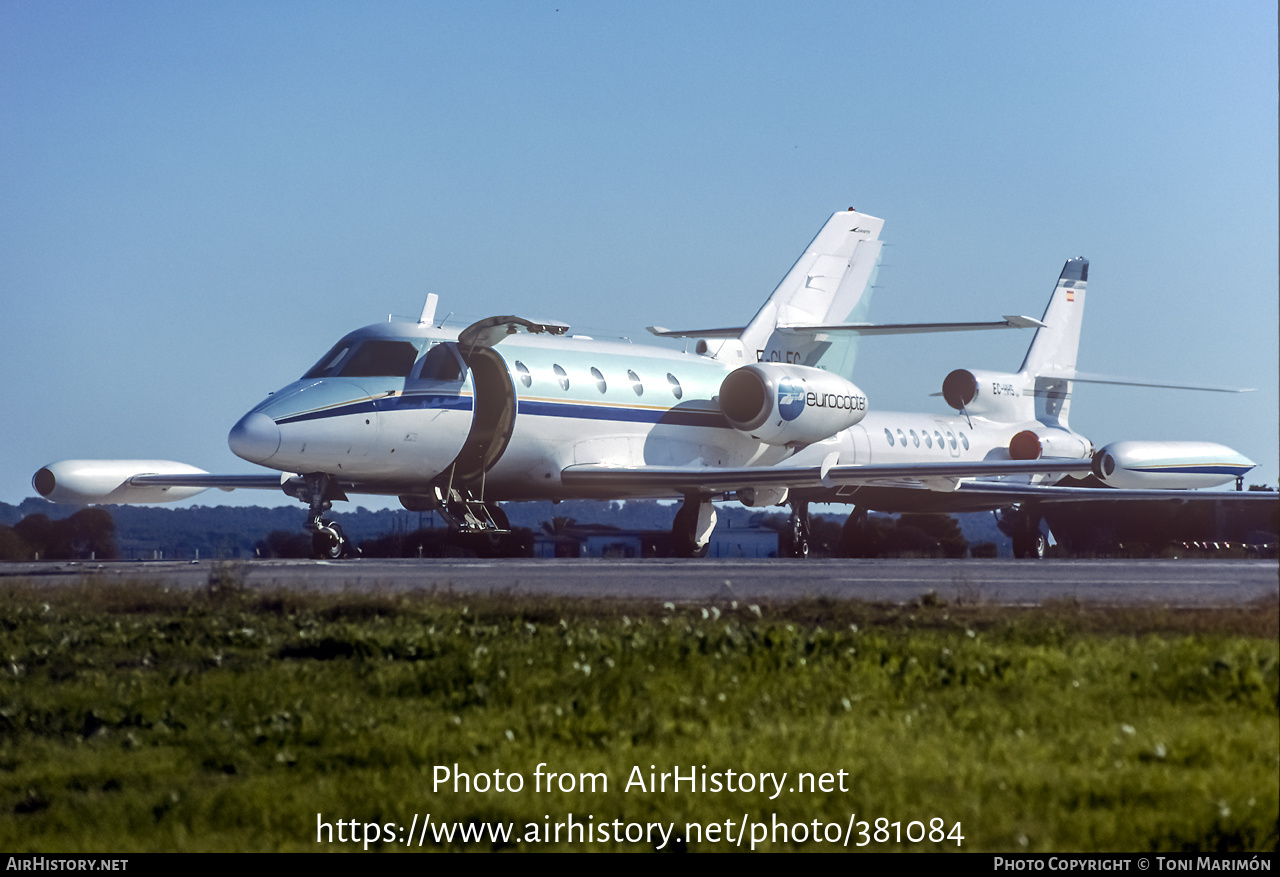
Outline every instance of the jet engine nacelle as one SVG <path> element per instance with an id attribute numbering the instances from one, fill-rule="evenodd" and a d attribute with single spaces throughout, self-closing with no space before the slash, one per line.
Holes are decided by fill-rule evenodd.
<path id="1" fill-rule="evenodd" d="M 1044 427 L 1034 430 L 1024 430 L 1014 435 L 1009 444 L 1010 458 L 1014 460 L 1034 460 L 1044 458 L 1063 458 L 1077 460 L 1082 460 L 1090 457 L 1092 450 L 1091 444 L 1081 436 L 1067 430 Z"/>
<path id="2" fill-rule="evenodd" d="M 956 369 L 947 375 L 943 383 L 942 393 L 947 403 L 953 408 L 968 414 L 1005 422 L 1029 419 L 1033 409 L 1029 409 L 1024 393 L 1025 377 L 1019 374 L 962 369 Z"/>
<path id="3" fill-rule="evenodd" d="M 1229 483 L 1254 468 L 1255 464 L 1234 450 L 1220 444 L 1205 442 L 1157 442 L 1123 441 L 1110 444 L 1099 450 L 1093 457 L 1093 474 L 1109 486 L 1126 489 L 1189 489 L 1213 487 Z"/>
<path id="4" fill-rule="evenodd" d="M 800 365 L 757 363 L 734 370 L 722 382 L 718 398 L 721 410 L 734 428 L 760 441 L 774 445 L 807 444 L 827 438 L 861 421 L 867 413 L 867 397 L 856 385 L 841 377 L 820 369 Z"/>
<path id="5" fill-rule="evenodd" d="M 129 482 L 134 476 L 155 474 L 172 475 L 206 475 L 204 470 L 178 462 L 158 460 L 70 460 L 54 463 L 40 469 L 32 479 L 33 486 L 40 495 L 54 503 L 83 504 L 124 504 L 169 502 L 184 499 L 202 492 L 206 487 L 188 487 L 133 486 Z"/>

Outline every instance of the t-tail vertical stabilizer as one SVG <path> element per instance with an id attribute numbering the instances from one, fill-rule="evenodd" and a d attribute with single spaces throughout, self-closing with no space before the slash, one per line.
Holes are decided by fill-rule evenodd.
<path id="1" fill-rule="evenodd" d="M 809 327 L 866 320 L 883 244 L 879 239 L 884 220 L 851 210 L 834 213 L 739 336 L 748 360 L 792 363 L 823 368 L 845 376 L 851 373 L 858 335 L 789 330 L 788 327 Z"/>
<path id="2" fill-rule="evenodd" d="M 1026 423 L 1034 420 L 1052 429 L 1069 430 L 1068 413 L 1080 337 L 1089 261 L 1078 257 L 1065 263 L 1041 320 L 1033 321 L 1026 318 L 1012 318 L 1036 325 L 1036 330 L 1019 371 L 1012 373 L 959 369 L 948 374 L 943 385 L 943 396 L 951 406 L 965 415 L 1000 423 Z"/>
<path id="3" fill-rule="evenodd" d="M 1048 425 L 1067 428 L 1072 388 L 1072 381 L 1066 376 L 1075 374 L 1087 285 L 1089 261 L 1082 257 L 1076 257 L 1065 264 L 1041 321 L 1045 326 L 1036 331 L 1020 369 L 1029 381 L 1034 381 L 1035 419 Z"/>

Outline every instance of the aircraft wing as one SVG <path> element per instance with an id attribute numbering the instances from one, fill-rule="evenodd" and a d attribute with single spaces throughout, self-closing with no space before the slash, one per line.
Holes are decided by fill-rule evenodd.
<path id="1" fill-rule="evenodd" d="M 960 485 L 957 492 L 969 498 L 1003 500 L 1013 503 L 1032 500 L 1039 503 L 1094 501 L 1162 501 L 1241 500 L 1249 502 L 1278 501 L 1280 496 L 1270 491 L 1230 491 L 1199 489 L 1121 489 L 1106 487 L 1091 487 L 1040 485 L 988 482 L 965 482 Z"/>
<path id="2" fill-rule="evenodd" d="M 284 473 L 223 475 L 211 474 L 191 465 L 166 460 L 69 460 L 50 464 L 40 469 L 31 481 L 38 494 L 51 501 L 78 504 L 107 503 L 160 503 L 185 499 L 207 489 L 281 489 L 294 476 Z"/>
<path id="3" fill-rule="evenodd" d="M 282 478 L 280 473 L 262 475 L 219 475 L 215 474 L 193 475 L 164 475 L 160 474 L 138 475 L 128 479 L 128 483 L 133 486 L 168 487 L 197 487 L 205 489 L 216 488 L 224 490 L 245 489 L 279 489 L 284 481 L 291 477 L 286 475 Z"/>
<path id="4" fill-rule="evenodd" d="M 1210 501 L 1279 502 L 1276 492 L 1193 489 L 1131 489 L 1127 488 L 1062 486 L 993 480 L 962 480 L 982 477 L 1089 472 L 1091 461 L 1041 459 L 1032 461 L 991 461 L 897 465 L 769 466 L 729 468 L 703 467 L 625 467 L 583 463 L 565 468 L 560 475 L 564 485 L 594 490 L 634 491 L 653 495 L 712 494 L 765 488 L 832 491 L 829 501 L 858 503 L 858 488 L 874 491 L 880 499 L 897 493 L 903 501 L 910 495 L 936 494 L 942 510 L 981 510 L 1023 504 L 1135 501 L 1184 503 Z M 919 499 L 913 499 L 909 507 L 917 507 Z"/>
<path id="5" fill-rule="evenodd" d="M 695 492 L 724 492 L 757 487 L 783 487 L 796 489 L 870 485 L 923 488 L 951 492 L 959 487 L 959 479 L 979 476 L 1086 473 L 1091 469 L 1091 460 L 1040 459 L 1029 461 L 1002 460 L 928 463 L 897 465 L 880 464 L 852 465 L 825 464 L 805 467 L 771 466 L 727 468 L 715 467 L 626 467 L 601 464 L 578 464 L 567 467 L 560 474 L 565 486 L 601 489 L 669 491 L 673 494 Z"/>

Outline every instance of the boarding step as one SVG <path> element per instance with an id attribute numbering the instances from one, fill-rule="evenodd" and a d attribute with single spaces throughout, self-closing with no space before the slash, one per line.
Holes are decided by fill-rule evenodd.
<path id="1" fill-rule="evenodd" d="M 489 507 L 484 501 L 473 498 L 468 492 L 461 492 L 456 489 L 449 489 L 447 499 L 442 491 L 437 491 L 438 506 L 443 516 L 455 527 L 462 532 L 473 533 L 502 534 L 510 532 L 508 528 L 501 526 L 495 520 Z"/>

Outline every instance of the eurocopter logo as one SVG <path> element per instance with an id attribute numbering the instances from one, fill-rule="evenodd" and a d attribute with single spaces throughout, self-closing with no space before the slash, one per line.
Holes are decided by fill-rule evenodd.
<path id="1" fill-rule="evenodd" d="M 806 403 L 804 390 L 795 384 L 789 379 L 784 379 L 779 382 L 778 395 L 778 412 L 785 421 L 794 421 L 802 412 Z"/>

